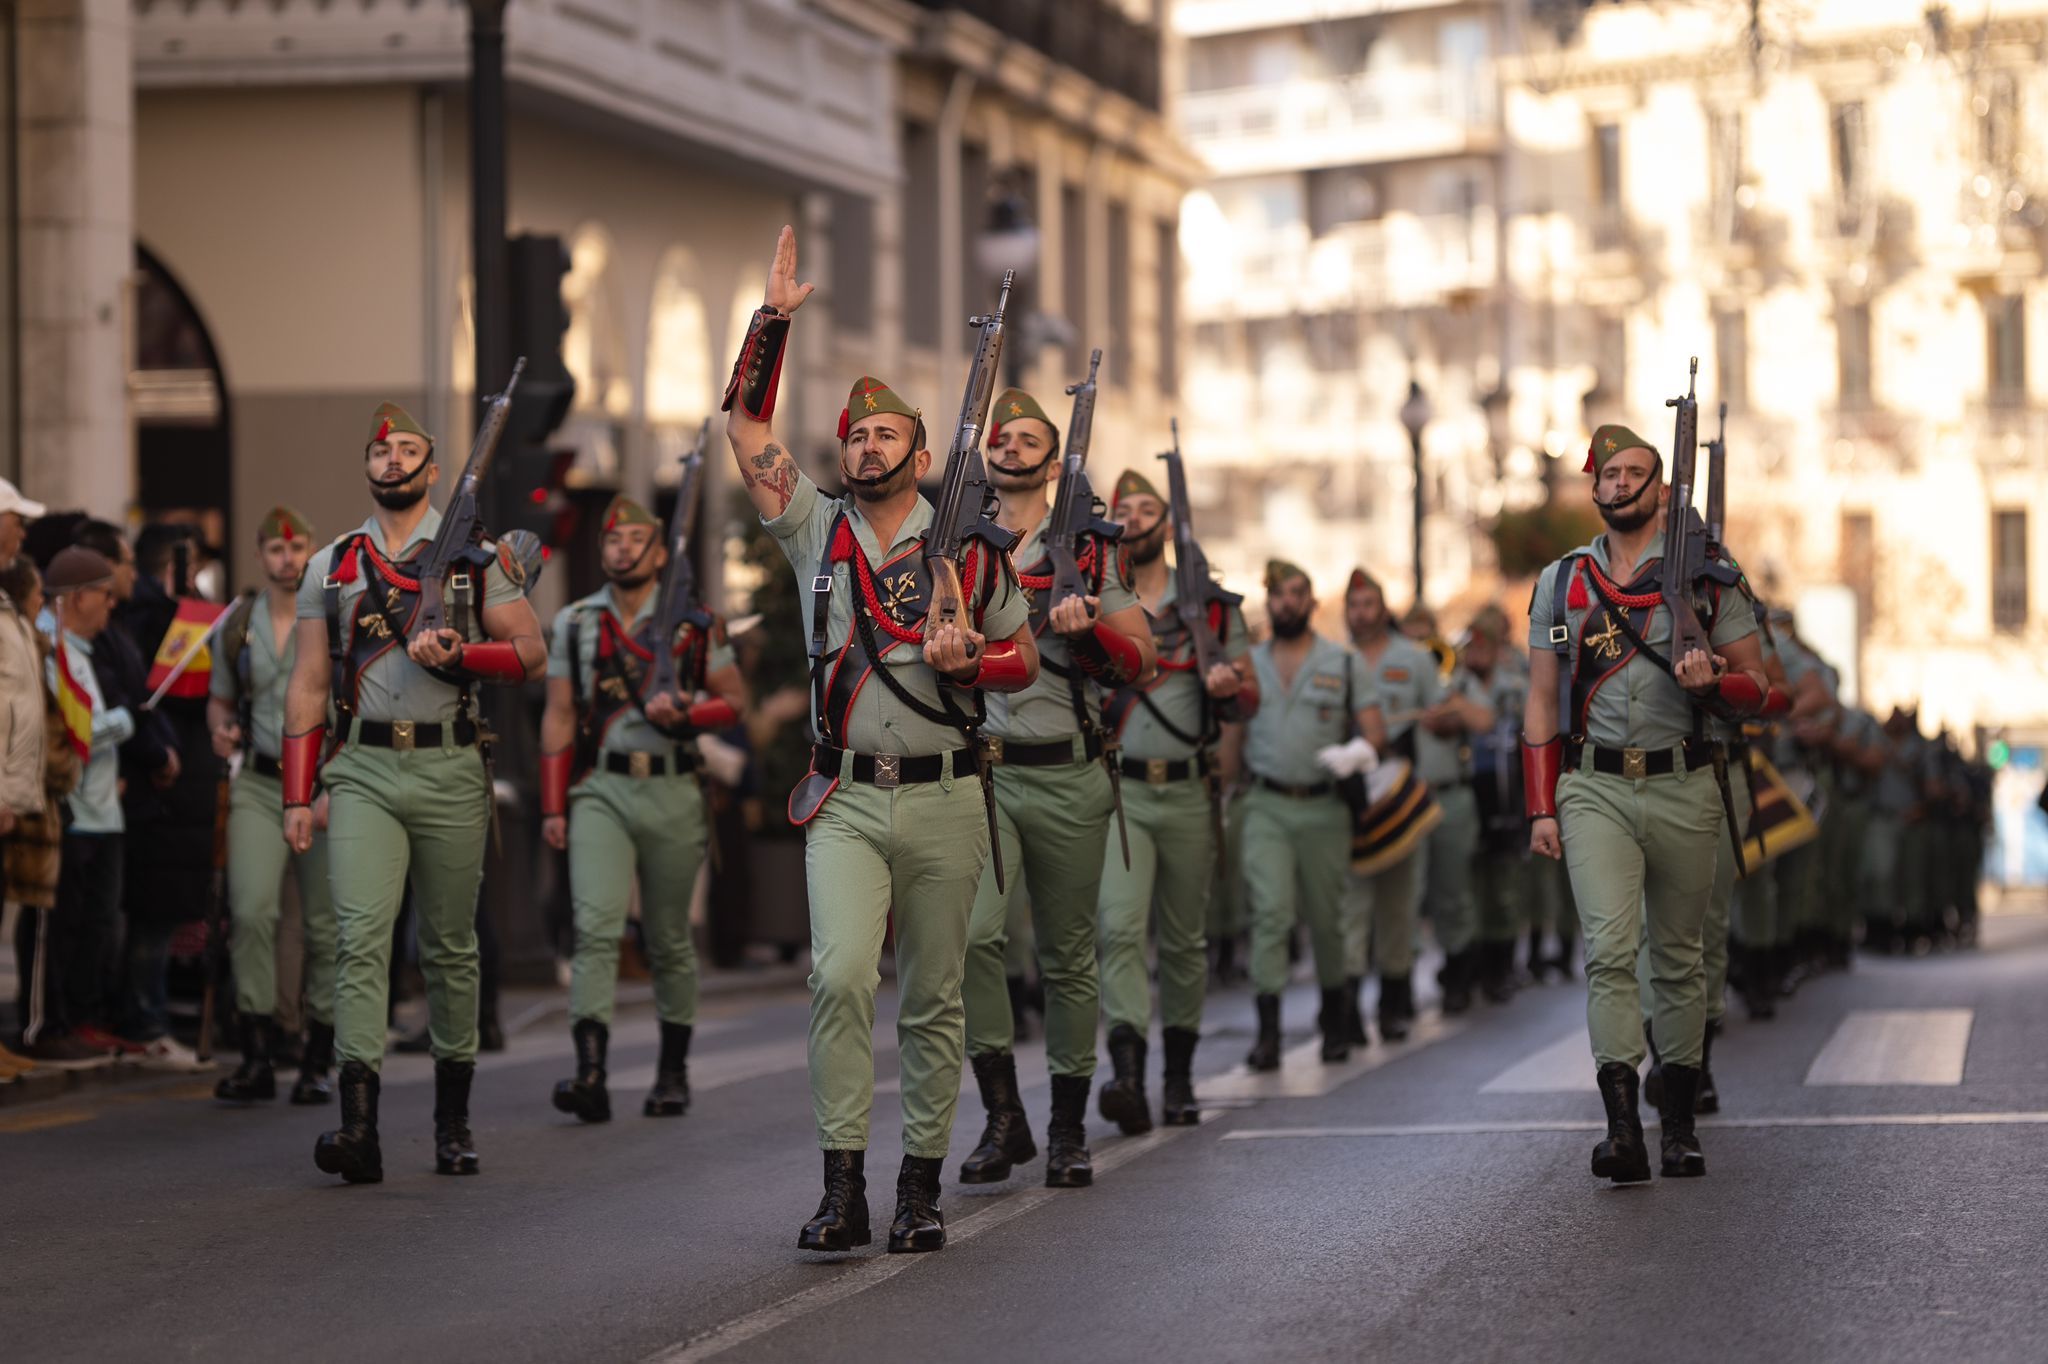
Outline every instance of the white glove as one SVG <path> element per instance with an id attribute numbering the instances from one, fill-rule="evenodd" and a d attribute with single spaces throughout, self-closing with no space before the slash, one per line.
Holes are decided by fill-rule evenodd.
<path id="1" fill-rule="evenodd" d="M 1378 766 L 1378 755 L 1372 745 L 1361 735 L 1341 745 L 1328 746 L 1318 751 L 1317 762 L 1336 778 L 1346 778 L 1372 770 Z"/>
<path id="2" fill-rule="evenodd" d="M 695 737 L 695 743 L 706 769 L 714 780 L 729 788 L 736 788 L 742 779 L 748 758 L 744 750 L 708 734 L 700 734 Z"/>

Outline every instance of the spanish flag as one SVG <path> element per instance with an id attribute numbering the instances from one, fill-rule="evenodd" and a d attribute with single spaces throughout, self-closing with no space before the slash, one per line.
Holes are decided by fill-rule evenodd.
<path id="1" fill-rule="evenodd" d="M 162 638 L 147 681 L 148 688 L 154 694 L 190 654 L 190 658 L 167 691 L 167 696 L 189 698 L 206 696 L 208 690 L 211 662 L 210 650 L 207 646 L 211 626 L 227 611 L 225 606 L 197 599 L 180 599 L 175 618 Z"/>
<path id="2" fill-rule="evenodd" d="M 58 680 L 57 703 L 69 742 L 82 762 L 90 758 L 92 724 L 92 700 L 90 694 L 74 673 L 70 665 L 69 650 L 60 631 L 57 640 L 56 657 Z"/>

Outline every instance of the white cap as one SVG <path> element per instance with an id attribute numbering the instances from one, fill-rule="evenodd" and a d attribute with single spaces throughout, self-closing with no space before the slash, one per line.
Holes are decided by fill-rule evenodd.
<path id="1" fill-rule="evenodd" d="M 48 510 L 45 505 L 25 498 L 11 481 L 0 477 L 0 513 L 13 512 L 30 521 L 43 517 Z"/>

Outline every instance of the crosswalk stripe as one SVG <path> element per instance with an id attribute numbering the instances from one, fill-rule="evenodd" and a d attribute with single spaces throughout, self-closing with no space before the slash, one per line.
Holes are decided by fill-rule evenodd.
<path id="1" fill-rule="evenodd" d="M 1246 1128 L 1223 1133 L 1220 1141 L 1250 1141 L 1561 1133 L 1606 1131 L 1605 1122 L 1588 1120 L 1540 1120 L 1305 1128 Z M 1701 1118 L 1696 1125 L 1701 1129 L 1803 1129 L 1865 1127 L 1939 1127 L 2048 1125 L 2048 1111 L 1995 1112 L 1797 1115 Z"/>
<path id="2" fill-rule="evenodd" d="M 1595 1070 L 1588 1031 L 1582 1026 L 1551 1044 L 1525 1057 L 1483 1085 L 1480 1092 L 1488 1094 L 1596 1093 Z"/>
<path id="3" fill-rule="evenodd" d="M 1320 1040 L 1313 1038 L 1283 1052 L 1281 1069 L 1274 1072 L 1254 1072 L 1244 1065 L 1197 1083 L 1197 1103 L 1227 1104 L 1239 1100 L 1322 1097 L 1350 1080 L 1461 1033 L 1469 1024 L 1463 1020 L 1446 1020 L 1434 1012 L 1418 1017 L 1405 1041 L 1391 1044 L 1376 1041 L 1370 1048 L 1353 1051 L 1349 1061 L 1327 1065 L 1320 1058 Z"/>
<path id="4" fill-rule="evenodd" d="M 1807 1086 L 1866 1086 L 1899 1085 L 1950 1086 L 1961 1085 L 1973 1020 L 1973 1009 L 1860 1010 L 1849 1012 L 1814 1059 L 1804 1080 Z"/>

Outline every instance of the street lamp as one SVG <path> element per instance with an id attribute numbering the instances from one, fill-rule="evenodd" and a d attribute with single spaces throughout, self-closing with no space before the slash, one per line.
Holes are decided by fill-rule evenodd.
<path id="1" fill-rule="evenodd" d="M 1410 437 L 1413 477 L 1412 502 L 1413 578 L 1414 582 L 1413 603 L 1418 606 L 1424 602 L 1424 485 L 1423 434 L 1434 413 L 1429 399 L 1415 379 L 1411 378 L 1408 395 L 1399 412 L 1399 419 Z"/>

